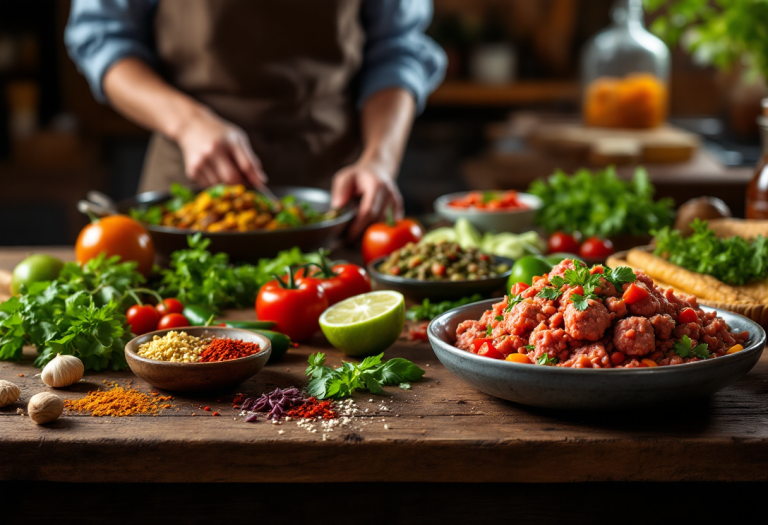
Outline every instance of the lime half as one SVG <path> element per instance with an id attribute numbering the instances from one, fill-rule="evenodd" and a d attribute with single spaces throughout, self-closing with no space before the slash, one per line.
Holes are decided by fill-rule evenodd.
<path id="1" fill-rule="evenodd" d="M 382 352 L 396 341 L 402 332 L 405 321 L 405 304 L 403 295 L 393 291 L 377 291 L 351 297 L 330 307 L 321 315 L 319 322 L 323 333 L 332 345 L 348 355 L 359 356 L 374 355 Z"/>

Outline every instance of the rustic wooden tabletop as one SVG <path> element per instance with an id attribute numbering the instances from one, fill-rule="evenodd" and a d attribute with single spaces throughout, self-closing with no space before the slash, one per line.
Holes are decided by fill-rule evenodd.
<path id="1" fill-rule="evenodd" d="M 311 343 L 290 351 L 284 361 L 267 367 L 233 392 L 210 395 L 174 395 L 173 406 L 154 416 L 99 418 L 77 413 L 66 414 L 52 425 L 40 426 L 16 413 L 33 394 L 47 390 L 32 365 L 33 349 L 18 363 L 0 362 L 0 378 L 15 382 L 23 391 L 20 402 L 0 410 L 0 480 L 111 482 L 311 482 L 338 481 L 341 472 L 345 481 L 581 482 L 588 481 L 768 481 L 768 353 L 744 379 L 709 399 L 680 403 L 671 398 L 664 408 L 607 413 L 572 413 L 529 408 L 490 397 L 466 385 L 441 366 L 427 343 L 408 341 L 404 335 L 385 355 L 409 358 L 426 370 L 425 378 L 408 391 L 388 386 L 386 395 L 355 394 L 354 400 L 361 412 L 349 424 L 329 432 L 307 430 L 290 421 L 277 426 L 263 420 L 247 424 L 230 402 L 236 392 L 258 395 L 276 387 L 303 386 L 307 355 L 319 351 L 326 352 L 331 365 L 338 365 L 343 357 L 318 335 Z M 149 393 L 154 388 L 127 372 L 87 373 L 82 383 L 55 393 L 70 399 L 81 397 L 90 389 L 104 388 L 103 381 L 116 381 Z M 11 269 L 30 249 L 0 249 L 0 269 Z M 42 248 L 33 250 L 72 259 L 71 248 Z M 252 311 L 233 311 L 230 318 L 249 319 Z"/>

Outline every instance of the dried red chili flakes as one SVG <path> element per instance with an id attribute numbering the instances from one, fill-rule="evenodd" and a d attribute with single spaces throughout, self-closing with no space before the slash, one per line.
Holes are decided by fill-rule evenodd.
<path id="1" fill-rule="evenodd" d="M 255 354 L 260 351 L 260 347 L 257 343 L 252 343 L 239 340 L 227 339 L 213 339 L 209 345 L 200 353 L 200 362 L 216 362 L 240 358 Z"/>
<path id="2" fill-rule="evenodd" d="M 314 397 L 309 397 L 305 403 L 288 411 L 285 416 L 294 418 L 311 419 L 320 418 L 328 420 L 337 418 L 338 416 L 337 412 L 333 410 L 334 406 L 331 401 L 319 401 Z"/>

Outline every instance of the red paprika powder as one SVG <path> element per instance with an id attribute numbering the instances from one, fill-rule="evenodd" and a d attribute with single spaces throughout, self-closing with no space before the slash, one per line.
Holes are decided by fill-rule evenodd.
<path id="1" fill-rule="evenodd" d="M 200 353 L 200 362 L 216 362 L 245 357 L 252 355 L 260 351 L 259 344 L 230 339 L 220 339 L 216 338 Z"/>

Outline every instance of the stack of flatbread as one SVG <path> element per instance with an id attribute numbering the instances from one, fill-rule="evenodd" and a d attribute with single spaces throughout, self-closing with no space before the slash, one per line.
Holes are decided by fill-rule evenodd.
<path id="1" fill-rule="evenodd" d="M 608 259 L 606 264 L 610 267 L 625 266 L 644 271 L 661 287 L 669 287 L 679 293 L 695 295 L 701 304 L 725 309 L 745 316 L 759 323 L 763 326 L 768 326 L 768 280 L 740 286 L 731 286 L 709 275 L 696 273 L 671 263 L 660 257 L 653 255 L 651 247 L 641 247 L 618 253 Z M 762 235 L 768 237 L 768 221 L 745 221 L 737 219 L 720 219 L 710 221 L 709 226 L 720 237 L 729 237 L 737 235 L 749 239 Z"/>

